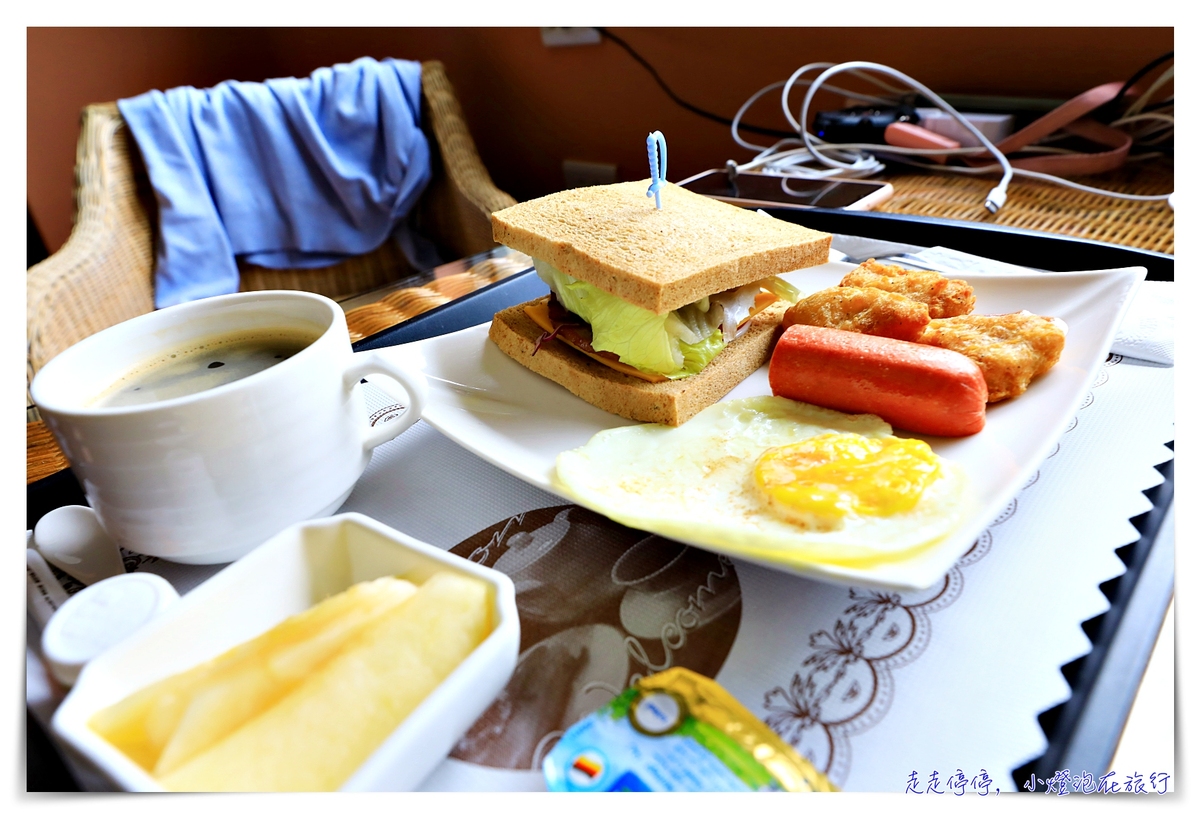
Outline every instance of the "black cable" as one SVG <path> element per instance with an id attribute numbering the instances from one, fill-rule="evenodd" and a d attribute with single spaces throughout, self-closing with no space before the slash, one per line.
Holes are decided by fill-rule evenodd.
<path id="1" fill-rule="evenodd" d="M 625 40 L 603 27 L 597 27 L 597 31 L 605 38 L 609 39 L 624 50 L 650 74 L 659 86 L 673 102 L 692 113 L 715 122 L 732 127 L 733 120 L 711 112 L 690 103 L 678 96 L 666 83 L 655 68 L 631 46 Z M 1097 110 L 1094 115 L 1102 121 L 1115 119 L 1120 101 L 1136 82 L 1167 61 L 1173 59 L 1173 51 L 1164 54 L 1148 63 L 1132 75 L 1113 99 Z M 786 138 L 796 136 L 796 132 L 774 129 L 740 122 L 737 128 L 756 134 Z M 1147 106 L 1148 110 L 1159 106 Z"/>
<path id="2" fill-rule="evenodd" d="M 682 99 L 667 85 L 654 67 L 625 41 L 605 28 L 597 28 L 601 35 L 611 40 L 625 51 L 644 68 L 648 71 L 657 83 L 672 101 L 692 113 L 727 126 L 732 126 L 733 120 L 705 110 Z M 739 129 L 762 135 L 781 137 L 796 137 L 795 131 L 785 131 L 743 123 L 738 124 Z"/>
<path id="3" fill-rule="evenodd" d="M 1142 113 L 1152 112 L 1164 109 L 1165 108 L 1171 107 L 1175 104 L 1173 98 L 1145 105 L 1142 109 Z"/>
<path id="4" fill-rule="evenodd" d="M 1137 71 L 1125 82 L 1123 86 L 1113 99 L 1096 112 L 1096 118 L 1106 121 L 1110 121 L 1117 118 L 1119 105 L 1127 92 L 1141 79 L 1156 68 L 1169 60 L 1173 60 L 1173 50 L 1158 57 L 1145 65 Z"/>

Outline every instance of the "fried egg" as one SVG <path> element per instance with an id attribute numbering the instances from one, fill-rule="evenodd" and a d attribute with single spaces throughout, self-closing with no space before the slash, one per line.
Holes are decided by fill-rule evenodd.
<path id="1" fill-rule="evenodd" d="M 966 479 L 960 467 L 934 453 L 924 441 L 893 437 L 891 426 L 875 415 L 851 415 L 778 397 L 752 397 L 715 403 L 678 428 L 649 424 L 603 430 L 581 448 L 562 453 L 556 461 L 557 487 L 581 504 L 626 525 L 692 543 L 777 562 L 865 566 L 904 559 L 938 543 L 955 530 L 969 509 Z"/>

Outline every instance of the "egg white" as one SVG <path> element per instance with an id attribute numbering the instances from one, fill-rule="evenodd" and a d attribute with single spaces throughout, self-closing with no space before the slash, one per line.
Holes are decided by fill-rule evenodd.
<path id="1" fill-rule="evenodd" d="M 885 517 L 848 515 L 843 528 L 826 532 L 808 531 L 772 513 L 754 485 L 753 468 L 759 456 L 768 448 L 789 444 L 826 432 L 850 432 L 873 438 L 892 434 L 891 426 L 875 415 L 851 415 L 778 397 L 753 397 L 716 403 L 678 428 L 652 424 L 616 428 L 597 433 L 585 446 L 558 455 L 556 480 L 559 488 L 577 502 L 626 525 L 698 545 L 705 545 L 781 563 L 861 566 L 901 560 L 938 543 L 958 527 L 968 509 L 965 475 L 958 466 L 941 458 L 941 472 L 911 511 Z"/>

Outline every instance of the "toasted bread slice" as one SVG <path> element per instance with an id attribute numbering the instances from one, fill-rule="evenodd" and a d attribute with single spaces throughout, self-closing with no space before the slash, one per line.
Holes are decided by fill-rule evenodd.
<path id="1" fill-rule="evenodd" d="M 697 375 L 661 383 L 651 383 L 620 373 L 555 340 L 546 341 L 534 356 L 535 345 L 544 332 L 524 311 L 525 303 L 495 314 L 488 336 L 502 351 L 527 368 L 554 381 L 594 406 L 632 420 L 678 426 L 705 408 L 715 403 L 769 359 L 787 303 L 776 302 L 751 319 L 745 332 L 733 341 Z"/>
<path id="2" fill-rule="evenodd" d="M 693 193 L 670 183 L 663 186 L 661 211 L 647 195 L 650 180 L 567 190 L 506 208 L 492 214 L 494 240 L 556 266 L 560 271 L 661 315 L 707 296 L 785 272 L 827 262 L 832 236 Z"/>

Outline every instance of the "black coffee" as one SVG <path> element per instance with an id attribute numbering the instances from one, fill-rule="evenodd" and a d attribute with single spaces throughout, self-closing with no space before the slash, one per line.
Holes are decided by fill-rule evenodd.
<path id="1" fill-rule="evenodd" d="M 203 338 L 140 364 L 91 401 L 91 406 L 99 408 L 146 404 L 197 393 L 239 380 L 267 369 L 289 358 L 315 341 L 318 335 L 294 329 L 266 329 Z"/>

